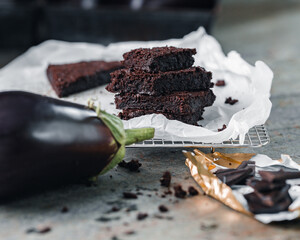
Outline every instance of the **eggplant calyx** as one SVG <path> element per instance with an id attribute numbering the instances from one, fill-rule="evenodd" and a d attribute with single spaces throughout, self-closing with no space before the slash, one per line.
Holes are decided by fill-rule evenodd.
<path id="1" fill-rule="evenodd" d="M 109 164 L 100 172 L 100 176 L 105 173 L 114 167 L 120 162 L 122 161 L 125 155 L 125 146 L 128 145 L 145 140 L 150 139 L 154 137 L 154 128 L 148 128 L 128 129 L 124 130 L 124 128 L 122 120 L 116 116 L 108 113 L 102 110 L 101 111 L 99 106 L 96 108 L 93 103 L 89 102 L 89 107 L 95 110 L 98 116 L 110 130 L 117 143 L 119 144 L 119 148 L 117 152 L 113 157 Z"/>

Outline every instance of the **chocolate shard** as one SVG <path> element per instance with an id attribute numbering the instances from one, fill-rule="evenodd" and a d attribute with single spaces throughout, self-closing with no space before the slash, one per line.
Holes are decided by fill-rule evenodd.
<path id="1" fill-rule="evenodd" d="M 260 180 L 262 181 L 253 178 L 246 180 L 246 184 L 250 186 L 254 189 L 259 192 L 267 192 L 280 189 L 286 185 L 285 182 L 283 182 L 271 183 L 264 180 Z"/>
<path id="2" fill-rule="evenodd" d="M 250 168 L 246 168 L 244 169 L 228 169 L 228 171 L 224 171 L 224 170 L 221 172 L 216 171 L 215 173 L 218 178 L 224 183 L 229 186 L 231 186 L 237 184 L 243 184 L 243 180 L 244 182 L 251 174 L 253 170 Z"/>
<path id="3" fill-rule="evenodd" d="M 264 171 L 259 171 L 259 173 L 262 179 L 268 182 L 280 182 L 284 181 L 288 179 L 293 179 L 300 178 L 300 171 L 294 172 L 288 172 L 281 169 L 282 170 L 276 171 L 278 172 Z"/>
<path id="4" fill-rule="evenodd" d="M 253 192 L 249 194 L 244 195 L 248 203 L 249 209 L 252 213 L 256 214 L 263 213 L 276 213 L 278 212 L 287 210 L 289 206 L 292 202 L 292 200 L 288 192 L 290 185 L 286 185 L 280 190 L 276 191 L 272 191 L 266 194 L 260 193 L 256 191 Z"/>

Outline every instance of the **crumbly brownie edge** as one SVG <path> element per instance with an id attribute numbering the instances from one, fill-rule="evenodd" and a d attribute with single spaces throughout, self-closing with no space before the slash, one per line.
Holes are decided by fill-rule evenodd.
<path id="1" fill-rule="evenodd" d="M 123 69 L 115 71 L 111 73 L 111 82 L 106 89 L 111 92 L 126 93 L 134 93 L 154 95 L 156 96 L 161 95 L 165 95 L 175 91 L 194 91 L 207 90 L 213 87 L 213 83 L 211 83 L 212 73 L 200 67 L 193 67 L 183 70 L 167 72 L 161 72 L 154 74 L 150 73 L 146 73 L 142 71 L 133 71 L 130 69 Z"/>
<path id="2" fill-rule="evenodd" d="M 122 119 L 124 120 L 128 120 L 133 118 L 138 117 L 145 115 L 154 114 L 163 114 L 167 119 L 172 120 L 176 120 L 189 124 L 194 125 L 198 125 L 197 123 L 198 121 L 203 119 L 202 117 L 204 110 L 203 108 L 201 111 L 192 114 L 186 115 L 179 115 L 167 113 L 162 113 L 149 110 L 150 111 L 137 109 L 133 109 L 131 110 L 124 110 L 121 112 L 120 112 L 118 116 Z"/>

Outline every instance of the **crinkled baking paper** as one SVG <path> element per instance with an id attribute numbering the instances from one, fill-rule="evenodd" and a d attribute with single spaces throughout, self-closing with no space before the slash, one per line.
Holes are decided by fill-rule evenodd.
<path id="1" fill-rule="evenodd" d="M 206 143 L 219 143 L 231 138 L 236 139 L 239 135 L 241 144 L 247 132 L 253 126 L 265 123 L 269 116 L 271 108 L 271 103 L 269 99 L 273 74 L 269 67 L 261 61 L 257 61 L 253 66 L 244 61 L 238 53 L 234 51 L 225 56 L 218 42 L 211 36 L 206 34 L 203 28 L 199 28 L 198 30 L 187 35 L 181 39 L 173 39 L 162 41 L 140 42 L 124 42 L 111 44 L 107 46 L 85 43 L 73 43 L 51 40 L 45 42 L 37 46 L 33 47 L 0 70 L 0 91 L 9 90 L 23 90 L 57 98 L 49 83 L 45 74 L 48 64 L 61 64 L 89 60 L 121 60 L 123 53 L 135 48 L 161 46 L 172 46 L 190 48 L 197 48 L 194 65 L 203 67 L 213 72 L 213 82 L 222 79 L 226 82 L 226 87 L 214 87 L 214 92 L 217 98 L 213 106 L 206 108 L 203 119 L 198 123 L 204 127 L 193 126 L 174 120 L 168 120 L 162 115 L 155 114 L 138 117 L 124 122 L 125 128 L 150 127 L 156 127 L 155 137 L 170 140 L 179 140 L 200 141 Z M 100 102 L 102 108 L 110 113 L 118 113 L 113 104 L 114 95 L 106 91 L 104 86 L 93 89 L 64 98 L 65 100 L 83 104 L 87 104 L 89 97 Z M 240 101 L 234 105 L 223 104 L 228 96 Z M 216 131 L 225 124 L 228 126 L 221 132 Z"/>

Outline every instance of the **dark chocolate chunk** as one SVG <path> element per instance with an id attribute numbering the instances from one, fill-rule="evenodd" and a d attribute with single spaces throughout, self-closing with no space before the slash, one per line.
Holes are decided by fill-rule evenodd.
<path id="1" fill-rule="evenodd" d="M 168 212 L 169 211 L 167 207 L 163 205 L 161 205 L 157 208 L 159 208 L 159 211 L 165 213 L 163 212 Z"/>
<path id="2" fill-rule="evenodd" d="M 189 195 L 191 196 L 195 196 L 199 194 L 198 190 L 197 190 L 192 186 L 191 185 L 188 189 Z"/>
<path id="3" fill-rule="evenodd" d="M 293 179 L 300 178 L 300 171 L 295 172 L 291 172 L 283 171 L 281 168 L 281 170 L 276 172 L 266 171 L 259 171 L 259 173 L 263 180 L 267 181 L 268 182 L 280 182 L 284 181 L 288 179 Z"/>
<path id="4" fill-rule="evenodd" d="M 135 68 L 140 69 L 147 72 L 157 72 L 161 71 L 163 72 L 176 70 L 189 68 L 193 65 L 194 61 L 193 55 L 196 54 L 196 49 L 169 47 L 155 47 L 151 49 L 149 48 L 143 48 L 135 49 L 123 54 L 124 61 L 122 62 L 126 68 Z"/>
<path id="5" fill-rule="evenodd" d="M 164 173 L 160 180 L 161 184 L 161 186 L 169 187 L 171 182 L 171 173 L 168 171 L 164 172 Z"/>
<path id="6" fill-rule="evenodd" d="M 136 109 L 151 110 L 157 112 L 164 112 L 181 115 L 186 115 L 201 111 L 203 111 L 203 108 L 210 106 L 214 103 L 216 97 L 210 89 L 206 91 L 188 92 L 175 92 L 168 95 L 160 96 L 155 96 L 136 94 L 137 95 L 129 94 L 121 95 L 119 94 L 115 96 L 115 101 L 117 109 Z"/>
<path id="7" fill-rule="evenodd" d="M 215 86 L 225 86 L 225 81 L 223 80 L 218 80 L 215 84 Z"/>
<path id="8" fill-rule="evenodd" d="M 250 168 L 246 168 L 242 169 L 229 169 L 223 170 L 225 169 L 217 170 L 215 173 L 216 176 L 224 183 L 229 186 L 231 186 L 237 184 L 243 184 L 244 181 L 252 174 L 253 170 Z"/>
<path id="9" fill-rule="evenodd" d="M 146 213 L 138 213 L 137 218 L 137 220 L 143 220 L 147 218 L 148 216 L 148 214 Z"/>
<path id="10" fill-rule="evenodd" d="M 123 67 L 120 62 L 90 61 L 92 62 L 82 62 L 69 64 L 55 65 L 49 65 L 47 69 L 47 75 L 50 82 L 57 95 L 60 97 L 64 97 L 74 93 L 80 92 L 97 86 L 105 84 L 110 82 L 110 77 L 109 73 L 115 70 L 119 69 Z"/>
<path id="11" fill-rule="evenodd" d="M 129 192 L 123 192 L 123 198 L 128 199 L 137 199 L 138 198 L 136 194 Z"/>
<path id="12" fill-rule="evenodd" d="M 138 161 L 140 160 L 134 159 L 130 160 L 132 161 L 126 162 L 124 160 L 119 163 L 118 165 L 121 167 L 128 169 L 130 171 L 134 172 L 138 172 L 140 167 L 143 165 Z"/>
<path id="13" fill-rule="evenodd" d="M 237 99 L 233 99 L 230 97 L 228 97 L 227 99 L 226 97 L 225 104 L 235 105 L 234 104 L 238 102 L 238 100 Z"/>
<path id="14" fill-rule="evenodd" d="M 185 198 L 187 194 L 187 192 L 183 190 L 181 185 L 176 185 L 175 187 L 174 185 L 175 195 L 177 198 Z"/>
<path id="15" fill-rule="evenodd" d="M 213 87 L 213 83 L 211 82 L 212 74 L 211 72 L 207 72 L 204 68 L 198 67 L 192 67 L 187 69 L 176 71 L 154 73 L 147 73 L 141 70 L 129 69 L 121 69 L 111 73 L 111 82 L 106 88 L 108 91 L 116 93 L 125 93 L 146 94 L 156 96 L 169 94 L 176 91 L 196 91 L 207 90 Z"/>
<path id="16" fill-rule="evenodd" d="M 267 181 L 263 180 L 259 180 L 252 178 L 250 179 L 248 179 L 246 183 L 254 189 L 259 192 L 267 192 L 280 189 L 286 185 L 286 183 L 284 181 L 282 182 L 271 183 Z"/>
<path id="17" fill-rule="evenodd" d="M 265 213 L 275 213 L 288 210 L 289 205 L 292 203 L 292 199 L 290 197 L 288 193 L 287 194 L 285 197 L 281 198 L 281 200 L 273 204 L 272 205 L 271 207 L 264 204 L 260 196 L 259 196 L 254 192 L 249 194 L 244 195 L 248 203 L 249 209 L 252 213 L 256 214 Z"/>

